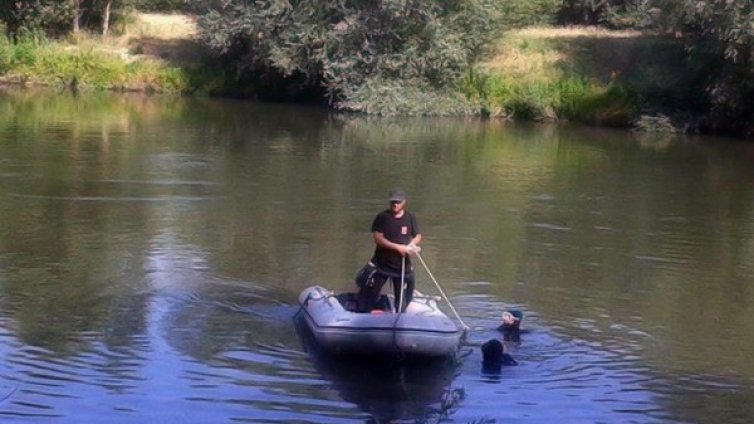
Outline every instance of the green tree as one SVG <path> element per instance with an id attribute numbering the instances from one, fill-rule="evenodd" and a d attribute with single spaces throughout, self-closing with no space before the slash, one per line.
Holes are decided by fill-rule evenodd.
<path id="1" fill-rule="evenodd" d="M 71 30 L 66 28 L 71 21 L 72 13 L 72 1 L 38 0 L 5 0 L 0 3 L 0 19 L 5 24 L 6 36 L 15 43 L 23 34 L 34 35 L 45 33 L 57 34 Z"/>
<path id="2" fill-rule="evenodd" d="M 74 23 L 74 32 L 76 32 L 75 28 L 79 26 L 91 32 L 101 33 L 103 35 L 107 35 L 111 24 L 114 18 L 117 19 L 121 18 L 131 6 L 132 0 L 72 0 L 78 7 L 78 11 L 75 15 L 80 22 Z"/>
<path id="3" fill-rule="evenodd" d="M 42 35 L 57 37 L 63 36 L 72 32 L 76 33 L 82 30 L 98 32 L 106 34 L 113 16 L 117 18 L 123 16 L 123 12 L 130 7 L 131 0 L 1 0 L 0 4 L 0 20 L 5 24 L 6 36 L 15 43 L 23 34 L 35 36 Z"/>
<path id="4" fill-rule="evenodd" d="M 323 95 L 337 108 L 382 113 L 429 113 L 427 102 L 450 107 L 459 105 L 452 97 L 447 90 L 469 66 L 489 42 L 498 36 L 500 12 L 499 2 L 494 0 L 378 0 L 360 1 L 338 0 L 233 0 L 217 4 L 201 17 L 199 22 L 205 42 L 238 69 L 239 74 L 256 82 L 258 90 L 265 88 L 284 97 Z M 401 110 L 390 110 L 391 105 L 402 104 Z"/>
<path id="5" fill-rule="evenodd" d="M 6 34 L 8 39 L 15 42 L 17 40 L 19 30 L 23 25 L 32 11 L 30 9 L 31 5 L 26 2 L 18 1 L 5 1 L 0 3 L 0 18 L 5 26 Z"/>
<path id="6" fill-rule="evenodd" d="M 754 136 L 754 105 L 751 101 L 754 96 L 754 9 L 754 3 L 750 0 L 686 0 L 680 1 L 656 0 L 657 9 L 662 11 L 661 20 L 663 29 L 685 35 L 690 53 L 697 56 L 705 55 L 718 58 L 709 62 L 716 65 L 709 68 L 709 81 L 707 93 L 711 101 L 710 124 L 714 130 Z"/>

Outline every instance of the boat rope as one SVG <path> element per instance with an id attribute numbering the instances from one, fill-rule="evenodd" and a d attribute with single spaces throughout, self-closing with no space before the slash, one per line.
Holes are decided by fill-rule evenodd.
<path id="1" fill-rule="evenodd" d="M 308 293 L 306 297 L 302 303 L 302 307 L 307 307 L 310 300 L 317 301 L 328 299 L 335 296 L 334 292 L 328 292 L 325 294 L 321 294 L 321 292 L 319 297 L 314 297 L 313 293 Z"/>
<path id="2" fill-rule="evenodd" d="M 429 275 L 431 279 L 434 283 L 456 317 L 463 327 L 465 331 L 471 329 L 465 323 L 462 319 L 441 287 L 418 251 L 415 251 L 414 253 L 420 261 Z"/>

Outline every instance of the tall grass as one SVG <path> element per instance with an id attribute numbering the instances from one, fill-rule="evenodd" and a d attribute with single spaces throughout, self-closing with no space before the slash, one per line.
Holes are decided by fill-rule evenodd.
<path id="1" fill-rule="evenodd" d="M 488 114 L 538 120 L 561 119 L 612 126 L 631 126 L 642 111 L 649 109 L 664 109 L 672 104 L 689 103 L 689 71 L 678 64 L 682 46 L 676 42 L 628 31 L 598 31 L 580 28 L 566 29 L 531 28 L 507 33 L 500 42 L 494 55 L 468 72 L 461 82 L 461 91 L 470 99 L 478 100 Z"/>
<path id="2" fill-rule="evenodd" d="M 167 64 L 144 60 L 132 61 L 108 51 L 100 50 L 96 45 L 88 43 L 73 45 L 56 42 L 36 42 L 32 40 L 24 40 L 16 44 L 11 44 L 4 40 L 0 44 L 0 74 L 6 79 L 55 86 L 69 86 L 79 89 L 93 89 L 150 90 L 173 93 L 189 92 L 188 78 L 184 70 Z"/>
<path id="3" fill-rule="evenodd" d="M 494 115 L 534 120 L 544 120 L 565 119 L 580 122 L 614 126 L 625 126 L 631 123 L 640 106 L 640 96 L 631 89 L 620 83 L 611 83 L 605 84 L 576 75 L 565 75 L 555 79 L 536 78 L 532 77 L 516 79 L 488 71 L 470 71 L 462 83 L 462 90 L 468 98 L 479 99 L 486 113 Z"/>
<path id="4" fill-rule="evenodd" d="M 0 82 L 74 88 L 78 90 L 110 90 L 155 92 L 175 94 L 186 93 L 228 93 L 237 88 L 234 74 L 207 63 L 192 63 L 179 66 L 163 61 L 132 56 L 124 49 L 115 48 L 97 40 L 49 41 L 23 40 L 15 44 L 9 43 L 4 37 L 0 37 Z"/>

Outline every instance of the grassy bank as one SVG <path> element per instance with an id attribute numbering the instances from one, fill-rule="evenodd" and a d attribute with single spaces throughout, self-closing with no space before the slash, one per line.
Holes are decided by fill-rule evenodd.
<path id="1" fill-rule="evenodd" d="M 221 91 L 229 85 L 226 73 L 212 65 L 204 50 L 196 39 L 195 25 L 189 18 L 177 15 L 137 14 L 132 17 L 116 36 L 102 37 L 82 34 L 65 40 L 46 40 L 26 39 L 16 44 L 10 44 L 4 37 L 0 38 L 0 82 L 7 84 L 69 87 L 79 90 L 113 90 L 176 93 L 210 92 Z"/>
<path id="2" fill-rule="evenodd" d="M 672 131 L 689 124 L 695 107 L 704 108 L 704 64 L 688 63 L 682 45 L 676 40 L 630 31 L 612 31 L 583 28 L 558 29 L 554 28 L 531 28 L 507 33 L 496 47 L 494 54 L 464 78 L 462 89 L 468 96 L 478 99 L 490 114 L 533 119 L 563 119 L 600 125 L 619 126 L 638 126 L 648 130 Z"/>

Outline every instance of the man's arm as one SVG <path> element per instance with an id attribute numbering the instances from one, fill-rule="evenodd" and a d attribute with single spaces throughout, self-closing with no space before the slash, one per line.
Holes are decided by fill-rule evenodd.
<path id="1" fill-rule="evenodd" d="M 414 235 L 412 239 L 409 244 L 416 246 L 418 246 L 422 239 L 421 232 L 415 217 L 414 215 L 410 215 L 411 219 L 411 225 Z"/>
<path id="2" fill-rule="evenodd" d="M 392 242 L 385 237 L 383 233 L 378 231 L 374 231 L 373 234 L 375 242 L 377 245 L 386 249 L 394 250 L 398 252 L 404 256 L 408 255 L 409 251 L 408 245 L 404 245 Z M 420 235 L 416 236 L 421 239 Z"/>

